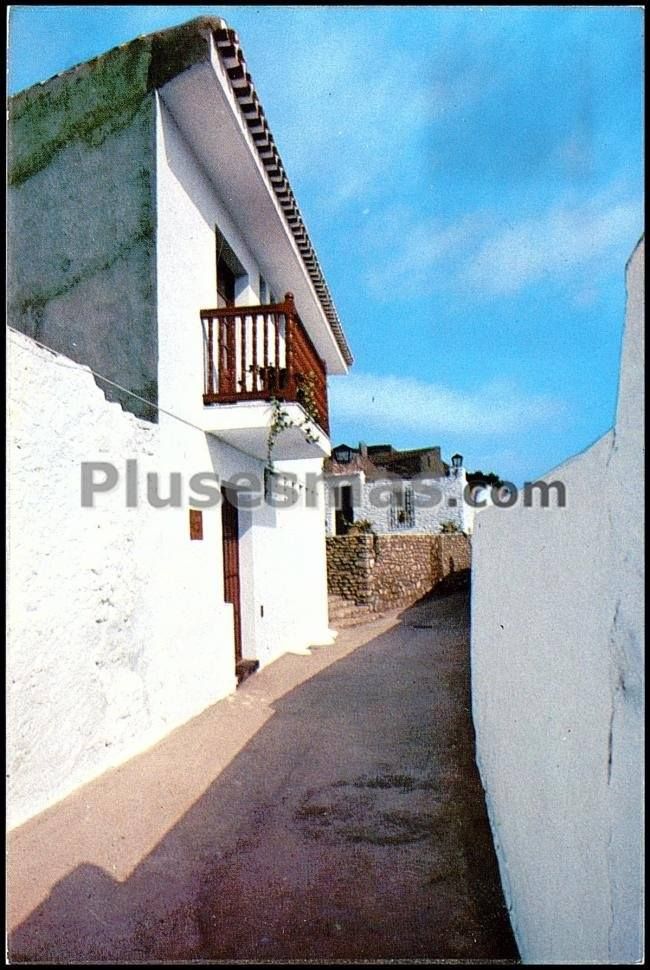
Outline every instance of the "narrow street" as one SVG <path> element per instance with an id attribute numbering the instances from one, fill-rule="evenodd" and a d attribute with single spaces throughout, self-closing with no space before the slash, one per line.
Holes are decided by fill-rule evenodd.
<path id="1" fill-rule="evenodd" d="M 109 773 L 15 832 L 9 842 L 9 894 L 16 928 L 10 939 L 11 961 L 325 961 L 386 960 L 514 962 L 518 959 L 503 902 L 480 782 L 474 762 L 469 693 L 468 594 L 463 591 L 426 600 L 411 609 L 341 633 L 335 647 L 315 647 L 308 656 L 287 655 L 245 682 L 238 692 L 127 765 Z M 234 747 L 233 732 L 240 732 L 242 743 Z"/>

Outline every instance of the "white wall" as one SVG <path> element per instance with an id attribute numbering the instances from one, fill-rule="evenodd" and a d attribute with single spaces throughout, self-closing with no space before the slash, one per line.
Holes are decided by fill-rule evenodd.
<path id="1" fill-rule="evenodd" d="M 11 825 L 18 824 L 112 765 L 117 764 L 235 689 L 233 608 L 224 602 L 221 515 L 219 506 L 203 510 L 204 540 L 189 540 L 190 477 L 198 472 L 216 473 L 222 481 L 250 472 L 263 484 L 263 463 L 202 432 L 202 343 L 199 309 L 214 305 L 216 293 L 215 223 L 219 226 L 249 274 L 250 285 L 239 294 L 241 304 L 257 302 L 258 270 L 230 214 L 217 198 L 173 122 L 156 99 L 156 267 L 149 277 L 151 307 L 157 307 L 159 424 L 151 425 L 107 402 L 87 368 L 38 348 L 28 337 L 12 333 L 11 406 L 10 524 L 9 787 Z M 315 508 L 306 508 L 304 488 L 297 507 L 277 511 L 265 505 L 251 513 L 240 512 L 243 655 L 267 663 L 287 650 L 305 650 L 310 644 L 332 642 L 328 630 L 323 485 Z M 118 467 L 121 481 L 113 491 L 97 497 L 97 508 L 80 509 L 80 463 L 97 459 Z M 165 497 L 172 473 L 182 476 L 181 508 L 152 509 L 146 499 L 147 472 L 157 473 Z M 135 459 L 140 492 L 136 508 L 125 507 L 126 460 Z M 94 281 L 91 305 L 116 293 L 99 275 Z M 319 472 L 322 461 L 282 463 L 286 471 Z M 74 304 L 74 327 L 80 325 L 80 309 Z"/>
<path id="2" fill-rule="evenodd" d="M 30 338 L 11 332 L 9 342 L 9 437 L 8 756 L 9 824 L 16 825 L 94 776 L 150 744 L 234 688 L 230 615 L 218 593 L 220 563 L 210 550 L 219 542 L 214 523 L 207 521 L 205 542 L 190 542 L 187 510 L 153 510 L 142 500 L 136 508 L 126 508 L 124 461 L 137 458 L 141 491 L 147 469 L 160 470 L 160 430 L 124 412 L 117 403 L 107 403 L 87 368 L 38 348 Z M 97 496 L 95 509 L 80 507 L 81 462 L 110 461 L 119 469 L 120 481 L 112 492 Z M 193 581 L 196 574 L 206 574 L 216 593 L 209 599 Z"/>
<path id="3" fill-rule="evenodd" d="M 377 533 L 440 532 L 443 522 L 453 522 L 462 531 L 471 532 L 473 525 L 473 509 L 463 501 L 466 482 L 464 468 L 458 477 L 432 478 L 422 478 L 417 481 L 407 481 L 414 493 L 414 518 L 412 526 L 395 529 L 392 524 L 390 509 L 385 503 L 390 492 L 400 480 L 395 479 L 367 480 L 363 471 L 349 476 L 327 476 L 326 502 L 327 506 L 327 530 L 330 535 L 335 535 L 335 522 L 334 489 L 349 483 L 352 487 L 354 520 L 369 520 Z M 431 503 L 431 507 L 418 507 L 416 493 L 420 493 L 420 502 Z"/>
<path id="4" fill-rule="evenodd" d="M 157 265 L 159 328 L 159 379 L 161 407 L 200 425 L 203 404 L 203 349 L 199 310 L 216 304 L 215 224 L 219 226 L 248 275 L 249 285 L 238 294 L 237 305 L 255 304 L 258 300 L 259 269 L 231 214 L 216 193 L 167 109 L 158 98 L 157 175 Z M 288 649 L 304 649 L 311 643 L 328 641 L 326 574 L 323 489 L 320 485 L 317 507 L 307 508 L 302 491 L 296 507 L 276 511 L 264 504 L 253 512 L 240 511 L 240 559 L 242 594 L 242 635 L 244 656 L 266 663 Z M 169 459 L 190 474 L 212 470 L 223 482 L 238 474 L 251 474 L 263 483 L 264 464 L 213 437 L 197 432 L 162 414 L 161 431 Z M 284 462 L 279 466 L 304 478 L 306 472 L 320 473 L 322 461 Z M 215 522 L 218 544 L 214 551 L 214 562 L 221 562 L 221 537 L 220 510 L 206 512 Z M 205 596 L 213 595 L 214 586 L 205 588 Z"/>
<path id="5" fill-rule="evenodd" d="M 636 250 L 628 270 L 628 304 L 615 429 L 585 452 L 547 475 L 545 481 L 562 480 L 566 489 L 566 508 L 490 508 L 476 516 L 473 543 L 472 624 L 472 692 L 477 751 L 506 897 L 524 963 L 634 963 L 641 958 L 641 914 L 642 612 L 642 468 L 643 245 Z"/>

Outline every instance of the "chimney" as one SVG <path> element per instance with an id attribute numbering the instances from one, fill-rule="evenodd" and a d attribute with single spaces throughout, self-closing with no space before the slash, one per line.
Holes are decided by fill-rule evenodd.
<path id="1" fill-rule="evenodd" d="M 368 458 L 367 444 L 364 442 L 359 441 L 359 452 L 362 458 Z"/>

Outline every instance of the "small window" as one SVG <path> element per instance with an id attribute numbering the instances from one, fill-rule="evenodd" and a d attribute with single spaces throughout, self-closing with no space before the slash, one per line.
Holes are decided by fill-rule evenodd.
<path id="1" fill-rule="evenodd" d="M 215 230 L 216 238 L 216 266 L 217 288 L 217 307 L 227 307 L 234 306 L 237 292 L 242 290 L 242 278 L 245 282 L 247 276 L 246 270 L 217 226 Z"/>
<path id="2" fill-rule="evenodd" d="M 235 276 L 227 265 L 222 259 L 218 259 L 217 264 L 217 307 L 221 308 L 226 307 L 231 307 L 235 305 Z"/>
<path id="3" fill-rule="evenodd" d="M 406 484 L 395 489 L 391 496 L 390 515 L 390 525 L 392 529 L 403 529 L 412 528 L 415 523 L 412 486 Z"/>

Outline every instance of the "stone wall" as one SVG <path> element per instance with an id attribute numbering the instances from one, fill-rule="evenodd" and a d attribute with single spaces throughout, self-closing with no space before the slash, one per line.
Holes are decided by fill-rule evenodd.
<path id="1" fill-rule="evenodd" d="M 408 605 L 427 593 L 441 578 L 437 571 L 438 561 L 432 535 L 410 535 L 378 536 L 371 580 L 372 594 L 371 604 L 375 610 L 397 608 Z"/>
<path id="2" fill-rule="evenodd" d="M 327 537 L 327 571 L 328 593 L 341 596 L 360 605 L 370 605 L 372 598 L 371 578 L 375 562 L 373 536 L 365 534 Z"/>
<path id="3" fill-rule="evenodd" d="M 406 607 L 433 589 L 446 577 L 470 569 L 471 555 L 470 538 L 464 535 L 429 534 L 383 535 L 363 534 L 327 538 L 328 592 L 362 605 L 367 605 L 377 611 Z"/>
<path id="4" fill-rule="evenodd" d="M 441 579 L 451 575 L 471 568 L 471 544 L 468 536 L 451 534 L 441 534 L 435 537 L 435 541 L 432 545 L 432 554 L 438 558 L 438 568 Z"/>

